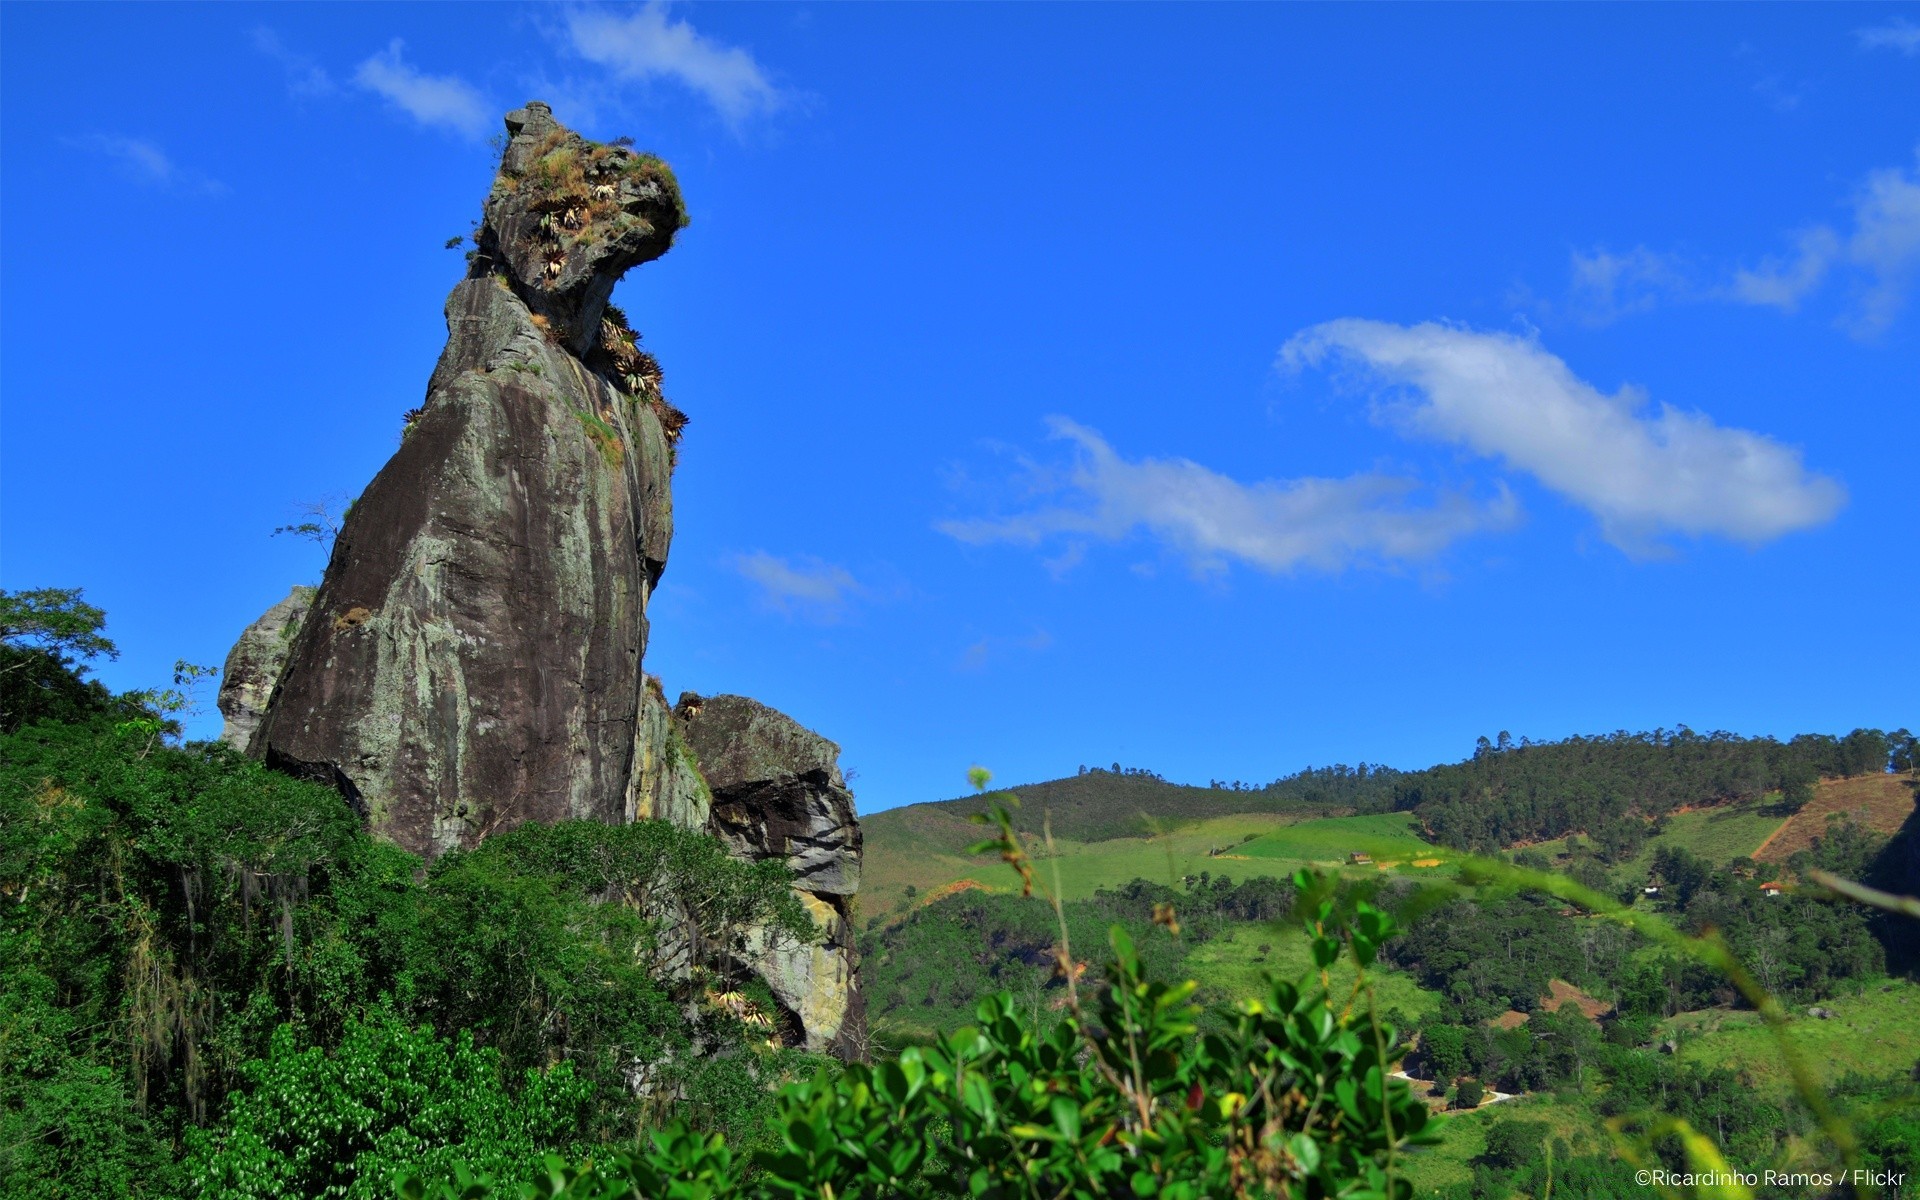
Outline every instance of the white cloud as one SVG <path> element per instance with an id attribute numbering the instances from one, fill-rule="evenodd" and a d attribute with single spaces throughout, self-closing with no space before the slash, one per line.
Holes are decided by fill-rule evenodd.
<path id="1" fill-rule="evenodd" d="M 1856 200 L 1853 232 L 1847 245 L 1848 260 L 1871 276 L 1854 323 L 1855 331 L 1870 337 L 1889 327 L 1904 304 L 1908 289 L 1920 271 L 1920 168 L 1910 172 L 1890 168 L 1870 173 Z"/>
<path id="2" fill-rule="evenodd" d="M 1454 443 L 1523 471 L 1594 514 L 1608 540 L 1630 553 L 1654 553 L 1661 534 L 1717 535 L 1754 545 L 1832 519 L 1846 499 L 1837 481 L 1806 471 L 1797 450 L 1758 433 L 1716 425 L 1707 415 L 1663 404 L 1651 412 L 1645 394 L 1628 386 L 1609 396 L 1574 375 L 1564 362 L 1527 338 L 1426 323 L 1409 327 L 1348 318 L 1309 328 L 1286 342 L 1279 363 L 1288 372 L 1333 361 L 1358 366 L 1371 380 L 1407 390 L 1380 406 L 1379 415 L 1410 434 Z"/>
<path id="3" fill-rule="evenodd" d="M 1600 247 L 1586 254 L 1575 250 L 1571 255 L 1571 310 L 1588 324 L 1607 324 L 1622 316 L 1651 309 L 1664 298 L 1684 296 L 1692 290 L 1684 271 L 1675 259 L 1641 246 L 1620 254 Z"/>
<path id="4" fill-rule="evenodd" d="M 1035 474 L 1040 492 L 1059 493 L 1064 501 L 1008 517 L 945 521 L 938 528 L 968 543 L 1008 542 L 1035 545 L 1057 539 L 1078 540 L 1120 541 L 1141 531 L 1188 559 L 1197 570 L 1213 571 L 1235 560 L 1273 573 L 1305 568 L 1334 571 L 1351 565 L 1427 559 L 1468 534 L 1512 524 L 1518 508 L 1504 489 L 1485 504 L 1458 493 L 1443 493 L 1429 506 L 1409 503 L 1418 486 L 1414 480 L 1377 474 L 1242 483 L 1186 459 L 1124 459 L 1095 431 L 1056 416 L 1049 421 L 1052 435 L 1074 445 L 1074 462 L 1062 475 Z"/>
<path id="5" fill-rule="evenodd" d="M 574 50 L 582 57 L 609 70 L 618 80 L 640 82 L 667 79 L 676 81 L 705 97 L 728 123 L 736 126 L 751 116 L 778 108 L 783 98 L 748 51 L 724 45 L 698 32 L 687 22 L 670 19 L 665 4 L 655 0 L 624 18 L 598 9 L 576 9 L 567 14 L 568 33 Z"/>
<path id="6" fill-rule="evenodd" d="M 71 143 L 86 148 L 111 160 L 125 173 L 138 181 L 170 191 L 211 196 L 226 194 L 228 187 L 219 181 L 178 165 L 156 144 L 146 140 L 110 134 L 92 134 Z"/>
<path id="7" fill-rule="evenodd" d="M 255 50 L 279 63 L 284 72 L 289 93 L 297 99 L 332 95 L 338 91 L 338 87 L 330 75 L 315 60 L 290 50 L 273 30 L 257 26 L 251 33 Z"/>
<path id="8" fill-rule="evenodd" d="M 1853 196 L 1850 228 L 1839 230 L 1820 224 L 1802 232 L 1792 255 L 1765 261 L 1759 269 L 1738 271 L 1726 293 L 1731 300 L 1792 310 L 1835 274 L 1850 271 L 1856 284 L 1855 305 L 1841 320 L 1857 337 L 1872 338 L 1885 331 L 1895 321 L 1920 270 L 1920 169 L 1885 168 L 1869 173 Z"/>
<path id="9" fill-rule="evenodd" d="M 1908 56 L 1920 55 L 1920 24 L 1897 16 L 1884 25 L 1859 29 L 1854 32 L 1861 49 L 1890 49 Z"/>
<path id="10" fill-rule="evenodd" d="M 425 126 L 440 126 L 471 138 L 484 138 L 493 121 L 486 102 L 476 90 L 455 76 L 432 76 L 419 71 L 403 60 L 403 41 L 395 38 L 384 52 L 377 53 L 360 64 L 353 79 L 358 86 L 382 96 Z"/>
<path id="11" fill-rule="evenodd" d="M 846 568 L 808 556 L 784 558 L 762 551 L 735 556 L 732 566 L 744 577 L 760 587 L 762 602 L 779 612 L 826 621 L 837 619 L 852 601 L 865 595 L 867 591 Z"/>
<path id="12" fill-rule="evenodd" d="M 1839 239 L 1830 228 L 1819 226 L 1803 231 L 1798 237 L 1795 252 L 1786 258 L 1768 258 L 1755 270 L 1738 270 L 1727 290 L 1731 298 L 1744 303 L 1776 307 L 1788 312 L 1795 311 L 1802 300 L 1822 284 L 1840 251 Z"/>

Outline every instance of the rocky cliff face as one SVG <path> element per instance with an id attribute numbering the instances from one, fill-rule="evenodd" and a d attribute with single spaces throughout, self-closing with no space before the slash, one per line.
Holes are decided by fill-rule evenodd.
<path id="1" fill-rule="evenodd" d="M 742 696 L 699 697 L 688 692 L 678 702 L 673 714 L 711 790 L 711 829 L 737 857 L 753 860 L 780 859 L 793 871 L 796 894 L 817 925 L 821 939 L 814 945 L 780 945 L 759 934 L 752 941 L 748 958 L 800 1031 L 806 1048 L 850 1058 L 864 1057 L 866 1030 L 864 1003 L 858 988 L 858 955 L 848 909 L 859 883 L 862 840 L 852 800 L 838 765 L 839 747 L 769 707 Z"/>
<path id="2" fill-rule="evenodd" d="M 287 597 L 272 607 L 245 630 L 225 660 L 217 704 L 225 722 L 220 740 L 242 752 L 247 750 L 264 715 L 277 682 L 282 674 L 292 643 L 316 592 L 313 587 L 295 586 Z"/>
<path id="3" fill-rule="evenodd" d="M 670 443 L 681 419 L 658 397 L 658 372 L 606 301 L 624 271 L 664 253 L 684 218 L 676 185 L 662 164 L 624 149 L 590 144 L 556 124 L 543 104 L 509 115 L 510 141 L 485 210 L 472 271 L 447 300 L 449 340 L 399 449 L 347 514 L 322 585 L 252 747 L 274 767 L 334 784 L 381 831 L 412 851 L 434 855 L 528 820 L 624 819 L 645 689 L 641 669 L 648 598 L 665 564 L 671 534 Z"/>
<path id="4" fill-rule="evenodd" d="M 335 786 L 377 832 L 429 858 L 528 821 L 658 819 L 713 833 L 741 858 L 785 860 L 796 873 L 796 891 L 821 931 L 818 944 L 795 946 L 755 933 L 744 955 L 784 1006 L 788 1041 L 850 1057 L 863 1052 L 865 1025 L 848 904 L 859 882 L 860 831 L 833 744 L 745 697 L 688 698 L 670 710 L 658 680 L 643 674 L 648 602 L 665 566 L 673 528 L 669 480 L 683 416 L 663 400 L 658 366 L 608 299 L 622 273 L 665 252 L 686 219 L 673 175 L 656 158 L 578 138 L 536 102 L 507 116 L 508 142 L 476 236 L 471 270 L 446 301 L 449 340 L 397 452 L 348 511 L 318 593 L 299 589 L 248 630 L 230 656 L 221 698 L 228 740 L 281 770 Z"/>

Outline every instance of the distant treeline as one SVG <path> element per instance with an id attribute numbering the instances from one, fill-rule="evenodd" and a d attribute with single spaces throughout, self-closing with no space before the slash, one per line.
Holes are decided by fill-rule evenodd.
<path id="1" fill-rule="evenodd" d="M 1616 860 L 1637 852 L 1648 820 L 1682 807 L 1756 800 L 1775 792 L 1783 811 L 1795 811 L 1813 797 L 1813 785 L 1822 777 L 1849 776 L 1913 768 L 1916 740 L 1906 731 L 1856 730 L 1844 736 L 1804 734 L 1783 742 L 1768 737 L 1748 738 L 1725 732 L 1699 733 L 1683 728 L 1639 733 L 1625 732 L 1547 742 L 1513 741 L 1507 733 L 1481 740 L 1470 760 L 1395 777 L 1388 808 L 1416 813 L 1429 835 L 1444 845 L 1480 852 L 1582 832 L 1592 838 L 1601 856 Z"/>
<path id="2" fill-rule="evenodd" d="M 1469 759 L 1410 772 L 1375 764 L 1312 766 L 1261 785 L 1213 779 L 1207 787 L 1173 783 L 1147 768 L 1081 766 L 1075 776 L 1010 788 L 1023 804 L 1015 823 L 1036 836 L 1049 816 L 1054 836 L 1080 841 L 1149 836 L 1191 821 L 1242 813 L 1285 812 L 1304 817 L 1349 812 L 1413 811 L 1435 842 L 1483 853 L 1581 832 L 1607 862 L 1621 862 L 1640 851 L 1652 820 L 1685 806 L 1707 806 L 1772 797 L 1785 814 L 1807 803 L 1819 778 L 1915 769 L 1920 752 L 1910 732 L 1858 729 L 1846 735 L 1801 734 L 1786 741 L 1721 732 L 1701 733 L 1685 729 L 1614 733 L 1537 742 L 1503 733 L 1480 740 Z M 924 807 L 963 813 L 978 812 L 980 799 L 969 796 Z M 955 848 L 972 833 L 955 830 Z"/>

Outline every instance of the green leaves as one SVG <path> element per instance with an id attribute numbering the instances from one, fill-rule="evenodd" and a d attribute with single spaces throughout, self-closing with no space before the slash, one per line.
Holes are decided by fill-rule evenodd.
<path id="1" fill-rule="evenodd" d="M 1076 1010 L 1044 1029 L 1004 992 L 977 1005 L 978 1024 L 871 1068 L 856 1065 L 789 1084 L 775 1100 L 777 1145 L 756 1155 L 757 1175 L 732 1175 L 723 1142 L 697 1139 L 677 1125 L 648 1151 L 563 1194 L 570 1196 L 677 1195 L 668 1185 L 727 1186 L 746 1200 L 954 1196 L 1155 1197 L 1186 1200 L 1283 1191 L 1297 1197 L 1407 1197 L 1411 1187 L 1394 1172 L 1398 1153 L 1435 1140 L 1436 1125 L 1403 1081 L 1389 1077 L 1391 1037 L 1368 1010 L 1338 1013 L 1324 991 L 1276 981 L 1264 997 L 1223 1015 L 1225 1030 L 1199 1038 L 1193 982 L 1156 980 L 1144 969 L 1131 937 L 1116 927 L 1105 983 L 1090 1017 Z M 1392 919 L 1362 903 L 1344 920 L 1327 899 L 1308 899 L 1329 966 L 1349 943 L 1363 964 L 1395 930 Z M 1325 888 L 1308 878 L 1302 892 Z"/>

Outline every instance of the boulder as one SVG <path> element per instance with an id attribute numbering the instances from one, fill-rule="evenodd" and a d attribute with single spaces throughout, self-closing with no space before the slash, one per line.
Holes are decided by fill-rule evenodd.
<path id="1" fill-rule="evenodd" d="M 309 586 L 295 586 L 290 593 L 247 627 L 229 653 L 224 664 L 217 703 L 224 720 L 220 741 L 243 753 L 247 751 L 263 717 L 286 662 L 294 638 L 317 590 Z"/>
<path id="2" fill-rule="evenodd" d="M 819 929 L 819 941 L 811 945 L 782 944 L 762 931 L 749 938 L 748 963 L 765 981 L 800 1032 L 797 1040 L 807 1048 L 849 1058 L 865 1057 L 866 1019 L 858 981 L 859 957 L 847 906 L 859 883 L 862 840 L 853 800 L 838 766 L 839 747 L 777 711 L 747 697 L 724 695 L 707 698 L 685 692 L 674 709 L 675 717 L 711 791 L 710 827 L 735 856 L 753 861 L 780 860 L 795 873 L 794 890 Z"/>

